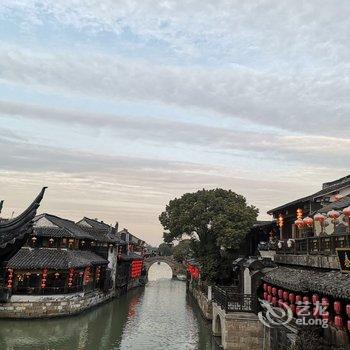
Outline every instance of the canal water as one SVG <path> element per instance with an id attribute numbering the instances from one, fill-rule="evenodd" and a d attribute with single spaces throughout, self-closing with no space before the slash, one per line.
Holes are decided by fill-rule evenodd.
<path id="1" fill-rule="evenodd" d="M 122 297 L 87 311 L 80 315 L 55 319 L 41 320 L 0 320 L 0 350 L 161 350 L 217 350 L 218 348 L 210 332 L 210 326 L 203 320 L 198 309 L 187 295 L 185 282 L 171 279 L 171 268 L 167 265 L 163 263 L 151 266 L 149 273 L 149 281 L 145 288 L 132 291 Z"/>

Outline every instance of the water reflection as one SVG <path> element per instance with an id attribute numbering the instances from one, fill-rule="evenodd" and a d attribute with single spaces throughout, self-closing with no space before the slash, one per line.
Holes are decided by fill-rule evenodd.
<path id="1" fill-rule="evenodd" d="M 6 350 L 98 350 L 178 350 L 204 350 L 215 349 L 212 338 L 204 321 L 197 310 L 186 297 L 185 286 L 184 282 L 166 279 L 169 275 L 168 266 L 160 265 L 153 265 L 150 270 L 151 282 L 142 290 L 132 291 L 126 296 L 95 308 L 77 316 L 46 320 L 24 321 L 0 320 L 0 350 Z"/>

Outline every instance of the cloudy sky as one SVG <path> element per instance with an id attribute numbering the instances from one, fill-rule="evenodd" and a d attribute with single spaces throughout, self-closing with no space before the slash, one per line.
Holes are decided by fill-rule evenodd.
<path id="1" fill-rule="evenodd" d="M 347 151 L 350 145 L 350 5 L 348 0 L 321 1 L 161 0 L 59 0 L 0 0 L 0 197 L 6 200 L 3 215 L 20 212 L 44 185 L 50 187 L 40 210 L 74 219 L 84 216 L 96 217 L 110 223 L 117 221 L 152 244 L 161 242 L 162 230 L 157 217 L 169 200 L 186 192 L 206 188 L 223 187 L 241 193 L 260 210 L 260 217 L 266 219 L 268 209 L 319 189 L 321 183 L 349 174 Z"/>

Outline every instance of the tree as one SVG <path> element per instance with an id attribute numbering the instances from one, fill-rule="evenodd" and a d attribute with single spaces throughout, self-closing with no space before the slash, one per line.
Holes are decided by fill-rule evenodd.
<path id="1" fill-rule="evenodd" d="M 171 244 L 169 243 L 161 243 L 158 248 L 159 255 L 164 256 L 171 256 L 173 252 L 173 249 Z"/>
<path id="2" fill-rule="evenodd" d="M 178 245 L 175 246 L 173 250 L 173 255 L 174 259 L 180 262 L 184 261 L 187 257 L 188 258 L 192 251 L 191 248 L 191 240 L 189 239 L 183 239 L 185 240 L 181 240 Z"/>
<path id="3" fill-rule="evenodd" d="M 164 241 L 169 243 L 181 238 L 185 235 L 191 237 L 191 247 L 194 253 L 194 257 L 202 264 L 202 275 L 206 278 L 211 280 L 216 279 L 219 271 L 221 256 L 221 248 L 231 251 L 237 251 L 246 234 L 256 221 L 258 210 L 253 206 L 247 204 L 245 197 L 237 194 L 230 190 L 219 189 L 207 190 L 203 189 L 195 193 L 186 193 L 180 198 L 176 198 L 170 201 L 166 207 L 165 211 L 161 213 L 159 219 L 165 230 L 163 235 Z"/>

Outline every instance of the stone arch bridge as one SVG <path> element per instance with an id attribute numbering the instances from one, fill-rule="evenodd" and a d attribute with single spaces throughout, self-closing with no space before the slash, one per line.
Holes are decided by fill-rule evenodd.
<path id="1" fill-rule="evenodd" d="M 151 256 L 144 259 L 144 265 L 148 274 L 149 269 L 154 263 L 158 263 L 162 262 L 167 264 L 172 270 L 173 277 L 175 277 L 181 274 L 187 275 L 186 274 L 186 267 L 182 264 L 176 261 L 173 257 L 174 256 Z"/>

